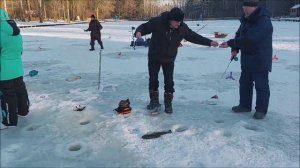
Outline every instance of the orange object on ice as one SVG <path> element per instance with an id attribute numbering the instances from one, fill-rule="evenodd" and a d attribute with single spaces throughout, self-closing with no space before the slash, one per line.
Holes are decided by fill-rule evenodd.
<path id="1" fill-rule="evenodd" d="M 215 39 L 216 38 L 224 38 L 229 34 L 218 32 L 214 32 Z"/>

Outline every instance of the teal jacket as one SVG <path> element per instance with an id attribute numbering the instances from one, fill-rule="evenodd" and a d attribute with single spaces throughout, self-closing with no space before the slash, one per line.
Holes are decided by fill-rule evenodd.
<path id="1" fill-rule="evenodd" d="M 0 9 L 0 61 L 0 81 L 9 80 L 22 76 L 23 76 L 24 72 L 22 63 L 21 54 L 22 56 L 23 45 L 22 36 L 20 35 L 20 31 L 16 24 L 13 20 L 9 20 L 9 16 L 8 16 L 7 12 L 2 9 Z"/>

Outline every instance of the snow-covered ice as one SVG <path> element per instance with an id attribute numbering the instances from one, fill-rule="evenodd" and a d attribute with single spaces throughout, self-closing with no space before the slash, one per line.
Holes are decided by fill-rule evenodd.
<path id="1" fill-rule="evenodd" d="M 29 117 L 19 119 L 18 127 L 1 130 L 1 167 L 299 167 L 299 24 L 292 22 L 274 22 L 273 52 L 279 59 L 273 61 L 273 70 L 270 74 L 270 83 L 271 95 L 268 116 L 263 120 L 254 120 L 251 116 L 255 113 L 237 114 L 231 112 L 231 107 L 238 104 L 239 96 L 238 90 L 239 86 L 240 63 L 233 61 L 230 65 L 226 75 L 220 79 L 230 59 L 230 49 L 211 48 L 183 42 L 176 59 L 174 76 L 175 86 L 173 105 L 174 114 L 170 115 L 163 113 L 152 118 L 145 110 L 148 100 L 148 86 L 147 47 L 136 47 L 136 50 L 129 46 L 132 39 L 131 26 L 135 27 L 144 22 L 103 22 L 102 38 L 104 47 L 101 58 L 101 71 L 100 90 L 97 89 L 99 65 L 99 45 L 93 53 L 89 51 L 89 34 L 83 31 L 88 24 L 62 26 L 27 28 L 21 29 L 24 42 L 23 62 L 26 74 L 33 70 L 40 72 L 34 77 L 24 76 L 31 103 Z M 199 22 L 195 21 L 187 22 L 191 29 L 198 30 L 200 25 L 209 24 L 198 33 L 204 36 L 222 42 L 232 38 L 239 25 L 237 20 L 220 21 L 220 20 Z M 120 100 L 129 98 L 133 109 L 132 114 L 128 117 L 117 116 L 112 110 L 117 107 Z M 144 140 L 140 137 L 148 132 L 174 130 L 184 127 L 188 130 L 164 135 L 158 139 Z M 230 34 L 224 39 L 214 39 L 212 34 L 217 31 Z M 218 95 L 218 102 L 215 106 L 204 103 L 214 95 Z M 160 100 L 163 104 L 163 76 L 160 72 Z M 83 111 L 73 111 L 77 105 L 88 105 Z M 231 73 L 235 80 L 225 79 Z M 253 102 L 255 105 L 255 94 Z"/>

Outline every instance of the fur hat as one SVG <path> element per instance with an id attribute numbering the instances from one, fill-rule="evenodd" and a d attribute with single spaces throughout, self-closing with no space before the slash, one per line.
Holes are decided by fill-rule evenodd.
<path id="1" fill-rule="evenodd" d="M 243 2 L 243 6 L 255 7 L 258 6 L 259 2 L 259 0 L 244 0 Z"/>
<path id="2" fill-rule="evenodd" d="M 171 10 L 168 14 L 168 20 L 181 21 L 183 21 L 184 17 L 184 14 L 182 10 L 176 7 L 172 9 Z"/>

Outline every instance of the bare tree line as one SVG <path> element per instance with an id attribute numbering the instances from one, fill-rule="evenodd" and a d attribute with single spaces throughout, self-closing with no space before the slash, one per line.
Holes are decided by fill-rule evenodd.
<path id="1" fill-rule="evenodd" d="M 187 1 L 184 7 L 185 15 L 186 13 L 187 18 L 194 19 L 201 19 L 201 17 L 208 18 L 213 18 L 236 17 L 240 17 L 242 13 L 242 8 L 243 0 L 185 0 Z M 289 15 L 290 11 L 290 8 L 296 4 L 299 4 L 299 0 L 260 0 L 260 6 L 266 7 L 271 13 L 272 16 L 284 16 Z"/>
<path id="2" fill-rule="evenodd" d="M 24 21 L 38 20 L 42 22 L 45 20 L 64 20 L 66 21 L 85 20 L 90 17 L 91 14 L 95 14 L 97 18 L 102 19 L 114 18 L 135 20 L 148 19 L 170 9 L 175 6 L 179 7 L 184 10 L 187 19 L 215 18 L 230 17 L 239 17 L 241 14 L 242 0 L 1 0 L 1 7 L 8 11 L 13 19 L 18 19 Z M 261 0 L 261 4 L 269 8 L 273 16 L 283 15 L 287 15 L 291 6 L 299 2 L 299 0 Z"/>
<path id="3" fill-rule="evenodd" d="M 164 11 L 168 10 L 172 7 L 170 4 L 166 4 L 162 5 L 158 0 L 1 0 L 1 8 L 3 8 L 10 13 L 10 16 L 15 19 L 18 19 L 24 21 L 39 20 L 41 23 L 44 20 L 55 20 L 53 21 L 62 20 L 70 21 L 81 20 L 85 20 L 90 17 L 91 14 L 95 14 L 97 18 L 102 19 L 112 18 L 129 19 L 140 19 L 147 18 L 155 16 Z"/>

